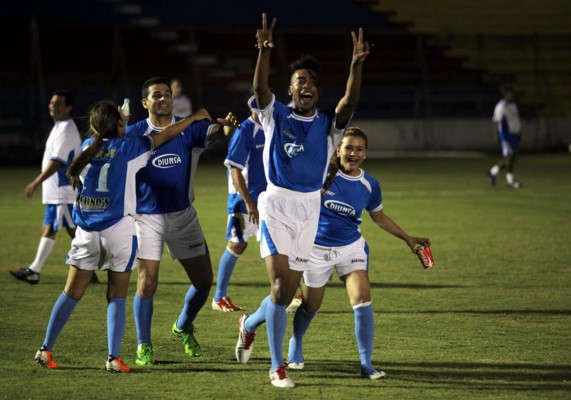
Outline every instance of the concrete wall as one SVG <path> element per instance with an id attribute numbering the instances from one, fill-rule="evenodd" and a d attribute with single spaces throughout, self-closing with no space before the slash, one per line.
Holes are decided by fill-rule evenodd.
<path id="1" fill-rule="evenodd" d="M 389 152 L 397 153 L 432 152 L 436 153 L 441 152 L 445 153 L 462 152 L 469 154 L 473 152 L 490 152 L 499 151 L 493 140 L 493 125 L 491 119 L 475 118 L 473 119 L 413 119 L 391 120 L 354 120 L 353 125 L 361 127 L 367 134 L 369 139 L 369 149 L 368 153 L 372 156 Z M 521 150 L 525 152 L 534 152 L 566 149 L 571 142 L 571 118 L 545 119 L 522 119 L 522 135 Z"/>

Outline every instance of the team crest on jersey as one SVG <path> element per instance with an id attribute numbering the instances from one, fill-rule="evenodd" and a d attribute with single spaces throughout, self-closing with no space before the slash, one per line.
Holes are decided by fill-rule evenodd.
<path id="1" fill-rule="evenodd" d="M 284 150 L 288 156 L 288 157 L 292 158 L 296 156 L 300 153 L 304 151 L 304 149 L 303 144 L 297 145 L 299 144 L 291 143 L 286 143 L 284 146 Z"/>
<path id="2" fill-rule="evenodd" d="M 176 154 L 165 154 L 155 158 L 152 161 L 152 165 L 158 168 L 170 168 L 174 167 L 178 164 L 182 164 L 182 160 L 180 156 Z"/>
<path id="3" fill-rule="evenodd" d="M 355 208 L 350 205 L 339 201 L 333 200 L 328 200 L 324 202 L 324 207 L 340 215 L 355 216 L 356 214 Z"/>

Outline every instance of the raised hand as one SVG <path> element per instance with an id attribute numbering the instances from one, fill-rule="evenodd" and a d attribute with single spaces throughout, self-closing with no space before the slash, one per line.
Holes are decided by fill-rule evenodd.
<path id="1" fill-rule="evenodd" d="M 262 50 L 266 49 L 266 50 L 274 47 L 273 38 L 273 30 L 277 19 L 273 17 L 271 25 L 268 29 L 267 22 L 267 17 L 266 13 L 262 13 L 262 28 L 257 30 L 256 36 L 257 42 L 257 47 Z"/>
<path id="2" fill-rule="evenodd" d="M 233 114 L 232 112 L 229 112 L 227 116 L 224 118 L 218 118 L 217 121 L 219 124 L 223 125 L 224 133 L 225 137 L 231 134 L 236 128 L 240 128 L 241 126 L 238 120 Z"/>
<path id="3" fill-rule="evenodd" d="M 364 41 L 363 36 L 363 29 L 359 27 L 358 33 L 358 37 L 353 30 L 351 34 L 353 42 L 353 62 L 363 63 L 368 55 L 370 54 L 370 50 L 375 44 L 369 44 L 369 41 Z"/>

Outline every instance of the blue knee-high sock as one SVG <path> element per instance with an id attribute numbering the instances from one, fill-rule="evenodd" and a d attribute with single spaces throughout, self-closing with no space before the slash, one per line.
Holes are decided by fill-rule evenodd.
<path id="1" fill-rule="evenodd" d="M 355 331 L 361 362 L 361 371 L 368 374 L 374 372 L 374 368 L 372 365 L 372 355 L 374 332 L 374 319 L 372 306 L 370 302 L 367 302 L 353 307 L 355 320 Z"/>
<path id="2" fill-rule="evenodd" d="M 226 249 L 221 258 L 219 264 L 218 274 L 217 278 L 216 291 L 214 297 L 214 301 L 218 301 L 223 297 L 227 296 L 227 288 L 234 269 L 238 259 L 238 256 Z"/>
<path id="3" fill-rule="evenodd" d="M 185 304 L 181 313 L 177 320 L 176 325 L 178 329 L 184 329 L 191 325 L 196 317 L 196 316 L 200 310 L 204 305 L 209 295 L 209 290 L 199 292 L 192 284 L 186 293 L 185 300 Z"/>
<path id="4" fill-rule="evenodd" d="M 253 314 L 249 315 L 244 323 L 244 327 L 247 333 L 255 333 L 258 327 L 266 321 L 266 313 L 267 305 L 271 302 L 269 294 L 266 298 L 264 298 L 259 307 Z"/>
<path id="5" fill-rule="evenodd" d="M 125 330 L 126 316 L 126 300 L 123 298 L 113 298 L 108 301 L 107 316 L 107 325 L 108 347 L 109 355 L 115 358 L 119 358 L 119 353 Z"/>
<path id="6" fill-rule="evenodd" d="M 303 338 L 310 324 L 316 313 L 311 314 L 304 310 L 303 307 L 298 307 L 294 316 L 293 323 L 293 333 L 289 343 L 288 360 L 290 362 L 302 363 L 304 361 L 302 345 Z"/>
<path id="7" fill-rule="evenodd" d="M 266 308 L 266 327 L 268 338 L 268 342 L 270 350 L 272 365 L 271 367 L 272 371 L 281 366 L 284 365 L 283 358 L 283 344 L 287 322 L 286 306 L 277 305 L 270 301 L 269 301 Z"/>
<path id="8" fill-rule="evenodd" d="M 48 324 L 43 345 L 47 350 L 51 350 L 56 340 L 72 313 L 78 301 L 70 297 L 63 292 L 62 292 L 53 307 Z"/>
<path id="9" fill-rule="evenodd" d="M 153 298 L 142 298 L 135 294 L 133 305 L 135 323 L 136 327 L 138 344 L 146 343 L 151 345 L 151 324 L 153 312 Z"/>

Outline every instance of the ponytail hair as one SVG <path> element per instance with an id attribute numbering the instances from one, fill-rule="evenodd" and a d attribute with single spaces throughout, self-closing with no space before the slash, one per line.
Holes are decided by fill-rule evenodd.
<path id="1" fill-rule="evenodd" d="M 89 113 L 89 117 L 91 137 L 95 140 L 81 152 L 74 160 L 67 170 L 67 174 L 71 181 L 73 189 L 76 189 L 79 183 L 79 176 L 81 172 L 91 160 L 100 150 L 104 139 L 109 139 L 118 136 L 119 123 L 122 122 L 121 116 L 116 106 L 112 101 L 104 100 L 96 103 L 92 106 Z"/>
<path id="2" fill-rule="evenodd" d="M 328 173 L 322 188 L 321 193 L 324 194 L 329 188 L 333 182 L 340 168 L 340 159 L 338 155 L 337 156 L 337 151 L 340 147 L 345 137 L 359 137 L 364 139 L 365 143 L 365 148 L 368 149 L 368 140 L 367 135 L 363 132 L 361 128 L 357 127 L 351 126 L 345 132 L 340 142 L 339 143 L 335 152 L 331 158 L 330 161 Z"/>

